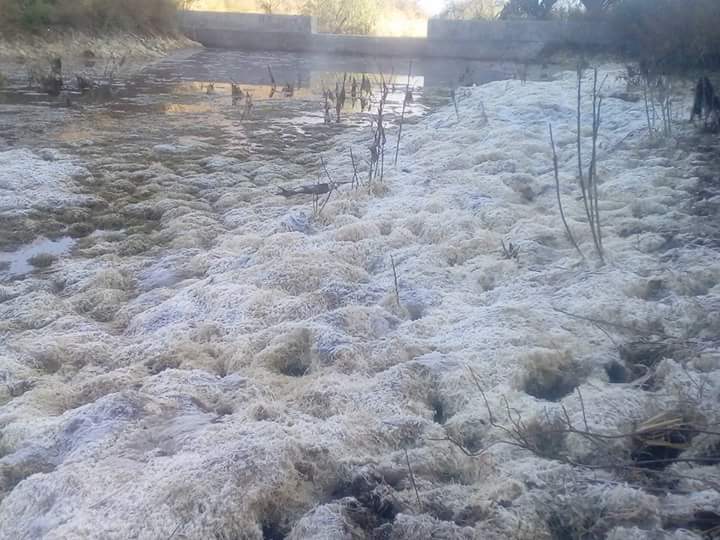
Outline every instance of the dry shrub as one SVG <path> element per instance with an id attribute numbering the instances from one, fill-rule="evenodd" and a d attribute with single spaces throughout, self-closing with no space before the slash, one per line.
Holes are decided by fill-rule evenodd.
<path id="1" fill-rule="evenodd" d="M 697 434 L 705 427 L 706 421 L 695 410 L 670 410 L 646 420 L 636 429 L 632 440 L 632 449 L 631 458 L 637 466 L 652 469 L 664 469 L 670 465 L 686 450 L 690 449 L 692 441 Z"/>
<path id="2" fill-rule="evenodd" d="M 521 437 L 526 441 L 529 449 L 538 456 L 548 459 L 558 459 L 563 455 L 565 448 L 566 436 L 567 436 L 565 423 L 561 418 L 557 417 L 550 419 L 534 419 L 522 425 L 520 432 Z"/>
<path id="3" fill-rule="evenodd" d="M 584 373 L 579 363 L 573 359 L 569 352 L 562 351 L 537 349 L 529 354 L 525 361 L 525 369 L 520 378 L 520 386 L 527 393 L 537 398 L 552 401 L 558 401 L 571 393 L 581 384 Z"/>
<path id="4" fill-rule="evenodd" d="M 357 34 L 364 35 L 371 34 L 374 29 L 380 13 L 381 3 L 376 0 L 306 0 L 302 9 L 303 14 L 317 17 L 318 29 L 323 32 L 338 34 Z"/>
<path id="5" fill-rule="evenodd" d="M 41 253 L 32 257 L 27 261 L 34 267 L 40 269 L 50 267 L 56 260 L 58 258 L 51 254 Z"/>
<path id="6" fill-rule="evenodd" d="M 31 355 L 31 366 L 40 371 L 50 374 L 57 373 L 62 367 L 63 363 L 63 354 L 59 347 L 53 346 L 40 348 Z"/>
<path id="7" fill-rule="evenodd" d="M 313 336 L 307 328 L 299 328 L 277 337 L 262 351 L 256 357 L 259 364 L 267 366 L 271 370 L 290 377 L 300 377 L 307 374 L 311 370 L 313 362 L 312 355 Z"/>

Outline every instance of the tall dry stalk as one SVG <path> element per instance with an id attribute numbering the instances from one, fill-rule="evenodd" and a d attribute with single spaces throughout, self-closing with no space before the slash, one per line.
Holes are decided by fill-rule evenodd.
<path id="1" fill-rule="evenodd" d="M 384 177 L 384 160 L 385 146 L 387 141 L 384 123 L 384 111 L 389 89 L 383 78 L 381 94 L 377 116 L 375 120 L 375 129 L 373 135 L 373 140 L 370 149 L 370 162 L 368 187 L 370 188 L 373 179 L 378 177 L 381 183 Z"/>
<path id="2" fill-rule="evenodd" d="M 399 288 L 398 278 L 396 266 L 393 255 L 391 257 L 391 263 L 393 272 L 394 282 L 395 293 L 396 301 L 398 308 L 401 307 Z"/>
<path id="3" fill-rule="evenodd" d="M 350 151 L 350 155 L 353 171 L 353 175 L 352 186 L 354 189 L 358 189 L 360 185 L 360 180 L 353 151 L 351 147 Z"/>
<path id="4" fill-rule="evenodd" d="M 457 121 L 459 122 L 460 120 L 458 106 L 456 92 L 456 88 L 452 87 L 450 90 L 451 99 L 453 104 L 456 115 Z"/>
<path id="5" fill-rule="evenodd" d="M 584 169 L 582 157 L 582 86 L 583 70 L 582 66 L 578 66 L 577 73 L 577 129 L 576 146 L 578 171 L 584 209 L 593 240 L 595 250 L 602 264 L 604 264 L 604 250 L 602 240 L 602 231 L 599 206 L 597 170 L 597 155 L 599 130 L 601 123 L 601 113 L 603 100 L 600 94 L 604 81 L 598 85 L 598 70 L 594 68 L 592 100 L 592 144 L 590 162 L 588 166 L 587 177 Z M 581 256 L 584 257 L 570 229 L 565 217 L 560 195 L 559 175 L 556 150 L 551 126 L 550 129 L 550 136 L 553 153 L 553 159 L 558 205 L 563 223 L 573 245 Z"/>
<path id="6" fill-rule="evenodd" d="M 402 109 L 397 138 L 395 154 L 394 164 L 397 168 L 398 160 L 400 143 L 403 127 L 405 113 L 406 107 L 412 96 L 410 92 L 410 84 L 412 76 L 412 61 L 410 61 L 408 75 L 408 79 L 406 87 L 405 94 L 403 98 L 403 102 Z"/>
<path id="7" fill-rule="evenodd" d="M 593 85 L 592 104 L 593 108 L 592 131 L 592 145 L 591 158 L 586 179 L 583 169 L 582 158 L 581 129 L 582 125 L 581 117 L 582 95 L 581 91 L 582 85 L 583 69 L 579 66 L 578 71 L 577 116 L 577 147 L 579 174 L 579 179 L 585 211 L 596 252 L 604 265 L 604 252 L 602 244 L 602 234 L 598 202 L 597 179 L 597 143 L 601 118 L 602 98 L 599 93 L 602 84 L 598 88 L 598 71 L 596 67 L 593 71 Z"/>
<path id="8" fill-rule="evenodd" d="M 572 232 L 566 219 L 561 199 L 558 160 L 553 134 L 552 126 L 550 123 L 549 128 L 550 139 L 553 155 L 554 176 L 555 178 L 557 200 L 562 221 L 571 242 L 582 258 L 585 258 Z"/>

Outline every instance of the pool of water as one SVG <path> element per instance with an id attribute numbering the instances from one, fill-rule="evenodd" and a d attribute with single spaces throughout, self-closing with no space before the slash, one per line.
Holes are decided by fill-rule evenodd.
<path id="1" fill-rule="evenodd" d="M 10 252 L 0 252 L 0 280 L 18 277 L 29 273 L 36 269 L 50 266 L 55 259 L 69 253 L 76 241 L 69 237 L 63 237 L 56 239 L 51 239 L 40 237 L 29 243 L 21 246 Z"/>
<path id="2" fill-rule="evenodd" d="M 11 64 L 0 66 L 10 82 L 0 91 L 0 152 L 24 147 L 42 152 L 49 148 L 87 170 L 87 176 L 74 180 L 72 190 L 86 203 L 49 209 L 39 206 L 26 212 L 1 215 L 4 233 L 0 238 L 0 250 L 14 254 L 7 274 L 19 275 L 25 246 L 53 247 L 46 238 L 70 237 L 77 228 L 91 235 L 94 230 L 121 231 L 134 246 L 130 251 L 157 248 L 172 243 L 158 217 L 170 206 L 188 204 L 226 210 L 228 186 L 245 190 L 237 205 L 252 204 L 275 193 L 278 185 L 315 183 L 323 175 L 319 155 L 333 148 L 334 137 L 348 130 L 358 130 L 357 158 L 362 165 L 370 159 L 366 128 L 374 123 L 384 84 L 388 92 L 383 122 L 390 128 L 399 122 L 408 87 L 413 98 L 405 104 L 405 123 L 416 122 L 435 107 L 450 102 L 450 88 L 516 77 L 519 69 L 514 64 L 452 61 L 423 61 L 218 50 L 181 51 L 149 66 L 128 61 L 120 67 L 99 61 L 67 60 L 63 67 L 65 87 L 60 96 L 50 96 L 29 82 L 28 74 L 48 67 Z M 342 87 L 344 81 L 347 97 L 338 117 L 334 103 L 326 106 L 326 94 Z M 352 83 L 358 87 L 364 78 L 371 84 L 364 108 L 359 95 L 351 98 Z M 75 77 L 78 73 L 100 86 L 83 94 L 76 88 Z M 233 99 L 232 84 L 242 92 L 243 100 Z M 92 236 L 76 249 L 93 242 Z M 212 237 L 200 244 L 211 245 Z"/>

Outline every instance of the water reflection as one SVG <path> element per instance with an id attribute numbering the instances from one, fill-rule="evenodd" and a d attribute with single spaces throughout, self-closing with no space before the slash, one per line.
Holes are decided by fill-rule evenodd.
<path id="1" fill-rule="evenodd" d="M 376 115 L 383 84 L 389 89 L 383 120 L 388 129 L 398 122 L 408 82 L 412 93 L 405 116 L 406 123 L 415 121 L 437 105 L 449 103 L 449 87 L 512 78 L 515 68 L 512 64 L 448 61 L 413 61 L 411 74 L 408 60 L 211 50 L 196 51 L 173 55 L 157 63 L 142 67 L 126 64 L 112 81 L 112 86 L 83 92 L 66 90 L 57 99 L 28 88 L 22 69 L 1 71 L 10 74 L 10 84 L 0 91 L 0 147 L 54 148 L 77 159 L 90 172 L 89 179 L 75 182 L 75 189 L 94 201 L 90 207 L 37 215 L 8 217 L 7 230 L 21 231 L 23 239 L 52 234 L 78 222 L 95 228 L 127 229 L 122 253 L 138 253 L 161 246 L 173 237 L 160 234 L 159 209 L 174 208 L 180 203 L 166 204 L 169 199 L 203 207 L 218 204 L 219 211 L 265 199 L 279 183 L 305 183 L 321 174 L 319 156 L 334 146 L 338 132 L 369 126 Z M 8 279 L 28 273 L 34 268 L 28 260 L 37 254 L 48 256 L 34 262 L 48 264 L 74 247 L 70 239 L 49 240 L 43 236 L 13 252 L 0 254 L 0 279 Z M 329 123 L 325 113 L 327 92 L 338 93 L 344 79 L 346 92 L 338 123 L 334 103 Z M 358 132 L 354 153 L 362 167 L 372 160 L 367 131 Z M 369 80 L 370 110 L 352 98 L 353 81 Z M 65 62 L 67 80 L 74 84 L 74 75 L 87 67 Z M 242 197 L 227 186 L 241 186 Z M 203 238 L 197 242 L 204 247 L 212 240 Z"/>
<path id="2" fill-rule="evenodd" d="M 168 99 L 189 95 L 205 95 L 209 98 L 232 95 L 232 83 L 251 94 L 254 101 L 272 99 L 321 100 L 324 89 L 334 89 L 336 83 L 347 77 L 348 85 L 353 77 L 357 80 L 366 74 L 377 87 L 384 80 L 400 97 L 408 79 L 410 61 L 402 59 L 312 55 L 293 53 L 270 53 L 221 50 L 203 50 L 190 53 L 179 53 L 130 75 L 120 73 L 111 81 L 111 87 L 103 86 L 81 93 L 75 86 L 75 74 L 86 72 L 87 67 L 66 62 L 64 74 L 66 86 L 60 98 L 52 98 L 28 86 L 20 67 L 9 71 L 11 84 L 0 92 L 0 104 L 29 104 L 71 108 L 105 106 L 129 112 L 152 108 L 175 112 L 182 111 L 185 103 L 167 104 Z M 443 60 L 417 60 L 412 63 L 411 87 L 421 96 L 429 89 L 447 89 L 451 87 L 464 86 L 511 78 L 516 74 L 518 68 L 512 63 L 480 62 L 447 59 Z M 207 106 L 196 104 L 196 111 L 207 110 Z M 126 65 L 128 72 L 134 68 Z"/>
<path id="3" fill-rule="evenodd" d="M 75 244 L 75 240 L 69 237 L 64 237 L 54 240 L 43 237 L 36 239 L 32 242 L 22 246 L 11 252 L 0 252 L 0 279 L 17 277 L 29 273 L 36 267 L 40 267 L 49 266 L 55 258 L 68 253 Z"/>

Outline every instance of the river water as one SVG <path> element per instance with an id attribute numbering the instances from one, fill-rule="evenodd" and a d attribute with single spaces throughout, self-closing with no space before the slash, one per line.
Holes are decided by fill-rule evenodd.
<path id="1" fill-rule="evenodd" d="M 670 522 L 695 528 L 696 511 L 714 512 L 720 504 L 716 438 L 689 449 L 708 466 L 677 463 L 656 475 L 595 466 L 612 459 L 628 465 L 632 440 L 597 446 L 584 437 L 558 436 L 557 422 L 614 437 L 665 417 L 718 425 L 720 259 L 717 252 L 717 167 L 712 157 L 684 141 L 706 136 L 677 119 L 675 142 L 649 134 L 641 93 L 628 100 L 622 66 L 600 66 L 606 82 L 597 154 L 605 265 L 599 262 L 576 181 L 578 138 L 589 160 L 592 80 L 586 77 L 581 95 L 584 129 L 577 135 L 575 71 L 549 75 L 541 65 L 514 81 L 525 68 L 506 64 L 414 63 L 398 165 L 394 166 L 394 145 L 410 67 L 409 61 L 190 50 L 147 67 L 129 60 L 114 73 L 111 91 L 66 92 L 54 98 L 27 86 L 27 65 L 0 68 L 10 78 L 0 101 L 0 539 L 264 539 L 391 538 L 395 540 L 565 537 L 656 538 Z M 346 78 L 370 77 L 373 96 L 370 113 L 348 99 L 339 119 L 326 119 L 323 92 L 333 88 Z M 383 79 L 388 83 L 386 179 L 367 182 L 377 96 Z M 352 155 L 362 182 L 315 201 L 309 195 L 284 197 L 279 188 L 354 180 Z M 66 82 L 80 72 L 108 82 L 106 63 L 90 58 L 65 65 Z M 584 257 L 573 249 L 558 214 L 558 198 Z M 547 123 L 554 127 L 559 172 L 556 184 Z M 232 81 L 253 100 L 233 104 Z M 682 115 L 690 106 L 681 88 L 674 108 Z M 645 346 L 658 350 L 646 363 Z"/>
<path id="2" fill-rule="evenodd" d="M 155 231 L 155 221 L 134 211 L 138 204 L 152 205 L 177 187 L 196 203 L 204 199 L 212 186 L 190 189 L 182 179 L 186 174 L 218 169 L 220 160 L 234 160 L 250 191 L 247 197 L 263 197 L 278 184 L 316 182 L 319 170 L 318 154 L 331 148 L 333 137 L 348 130 L 360 130 L 373 122 L 383 79 L 390 89 L 385 119 L 390 129 L 398 122 L 410 70 L 410 86 L 414 99 L 407 107 L 405 123 L 412 124 L 437 105 L 450 101 L 449 89 L 516 77 L 519 68 L 511 64 L 452 61 L 409 62 L 400 60 L 353 57 L 325 57 L 294 54 L 207 50 L 181 52 L 149 66 L 92 59 L 67 61 L 64 70 L 66 88 L 59 97 L 50 97 L 28 81 L 31 66 L 5 65 L 10 82 L 0 92 L 0 151 L 19 147 L 45 149 L 73 156 L 85 169 L 72 189 L 76 195 L 85 195 L 81 206 L 64 204 L 49 209 L 32 205 L 23 212 L 7 212 L 2 216 L 6 232 L 0 239 L 3 260 L 24 256 L 30 243 L 60 237 L 89 237 L 96 230 L 121 231 L 142 236 Z M 332 89 L 347 76 L 348 97 L 338 123 L 331 103 L 332 122 L 325 123 L 323 91 Z M 372 111 L 360 111 L 360 100 L 350 99 L 350 82 L 354 77 L 358 82 L 365 73 L 373 86 Z M 143 171 L 154 165 L 175 176 L 161 187 L 152 185 Z M 81 94 L 76 88 L 75 75 L 80 74 L 104 87 Z M 248 111 L 245 100 L 233 103 L 231 81 L 252 97 L 252 109 Z M 369 150 L 360 148 L 358 160 L 368 160 Z M 270 76 L 276 80 L 277 90 L 272 90 Z M 292 95 L 282 89 L 291 85 Z M 28 269 L 15 261 L 14 267 Z"/>

